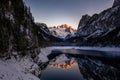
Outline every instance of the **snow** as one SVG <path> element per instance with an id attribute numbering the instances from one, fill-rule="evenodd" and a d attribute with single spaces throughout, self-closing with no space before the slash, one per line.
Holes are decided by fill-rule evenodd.
<path id="1" fill-rule="evenodd" d="M 48 61 L 47 55 L 46 57 L 44 54 L 45 53 L 40 53 L 39 56 L 39 61 L 46 62 Z"/>
<path id="2" fill-rule="evenodd" d="M 51 46 L 49 47 L 41 48 L 41 53 L 45 53 L 45 55 L 49 55 L 47 54 L 51 53 L 52 50 L 59 49 L 77 49 L 88 50 L 92 50 L 105 51 L 115 51 L 120 52 L 120 47 L 97 47 L 83 46 L 82 47 L 76 46 Z"/>
<path id="3" fill-rule="evenodd" d="M 107 34 L 116 29 L 117 28 L 112 27 L 114 28 L 109 28 L 109 30 L 107 32 L 102 35 L 103 36 L 107 35 Z"/>
<path id="4" fill-rule="evenodd" d="M 85 38 L 87 41 L 87 38 L 99 36 L 103 31 L 99 30 L 98 30 L 94 32 Z"/>
<path id="5" fill-rule="evenodd" d="M 33 59 L 28 56 L 25 57 L 16 59 L 12 57 L 11 59 L 7 60 L 0 59 L 0 80 L 41 80 L 37 77 L 35 76 L 38 76 L 41 72 L 38 65 L 33 61 Z M 93 50 L 102 51 L 109 52 L 113 53 L 114 51 L 114 54 L 120 56 L 120 47 L 89 47 L 83 46 L 85 47 L 69 46 L 51 46 L 49 47 L 41 48 L 41 51 L 39 55 L 38 56 L 38 61 L 45 62 L 46 62 L 50 59 L 47 58 L 47 55 L 51 54 L 52 50 L 58 49 L 56 50 L 67 49 L 72 49 L 87 50 Z M 62 55 L 56 58 L 56 62 L 58 62 L 59 64 L 60 61 L 69 60 L 65 55 L 66 54 L 62 54 Z"/>
<path id="6" fill-rule="evenodd" d="M 87 50 L 91 50 L 104 51 L 111 51 L 120 52 L 120 47 L 81 47 L 78 49 Z"/>
<path id="7" fill-rule="evenodd" d="M 74 34 L 74 31 L 69 32 L 64 30 L 66 30 L 66 28 L 49 28 L 50 32 L 51 30 L 52 35 L 56 36 L 57 37 L 63 38 L 64 39 L 67 35 L 72 34 Z"/>
<path id="8" fill-rule="evenodd" d="M 6 11 L 5 13 L 5 17 L 12 21 L 14 24 L 15 22 L 14 17 L 11 12 Z"/>
<path id="9" fill-rule="evenodd" d="M 60 56 L 56 58 L 56 60 L 51 63 L 65 63 L 63 62 L 71 60 L 67 57 L 65 56 L 67 55 L 64 54 L 60 55 Z"/>
<path id="10" fill-rule="evenodd" d="M 52 50 L 59 49 L 69 49 L 71 47 L 62 47 L 50 46 L 52 47 L 41 48 L 41 51 L 39 55 L 38 54 L 39 59 L 38 57 L 39 60 L 37 61 L 46 62 L 49 60 L 47 57 L 50 53 L 51 55 Z"/>
<path id="11" fill-rule="evenodd" d="M 120 47 L 89 47 L 83 46 L 85 47 L 70 46 L 52 46 L 50 47 L 43 48 L 42 47 L 41 52 L 39 55 L 39 59 L 43 62 L 47 62 L 48 60 L 47 55 L 51 54 L 52 50 L 61 50 L 70 49 L 83 50 L 90 50 L 101 51 L 105 52 L 109 55 L 110 52 L 110 55 L 116 56 L 120 56 Z M 44 56 L 41 56 L 42 55 Z"/>
<path id="12" fill-rule="evenodd" d="M 41 25 L 43 26 L 39 28 L 43 31 L 45 31 L 43 32 L 49 35 L 51 35 L 48 28 L 44 25 Z"/>
<path id="13" fill-rule="evenodd" d="M 10 2 L 12 1 L 9 1 L 9 5 L 10 7 L 12 3 Z"/>
<path id="14" fill-rule="evenodd" d="M 28 57 L 24 57 L 26 58 L 22 58 L 21 60 L 17 60 L 13 58 L 8 60 L 4 60 L 0 59 L 0 80 L 41 80 L 39 78 L 32 74 L 32 71 L 37 71 L 35 73 L 37 76 L 39 72 L 40 74 L 39 70 L 36 69 L 40 68 Z"/>
<path id="15" fill-rule="evenodd" d="M 39 55 L 38 54 L 39 59 L 38 57 L 39 60 L 37 61 L 47 62 L 49 59 L 48 60 L 47 55 L 49 55 L 52 51 L 53 50 L 55 49 L 51 47 L 47 47 L 45 48 L 41 48 L 41 51 Z"/>
<path id="16" fill-rule="evenodd" d="M 24 26 L 22 25 L 20 25 L 20 31 L 23 32 L 24 30 Z"/>

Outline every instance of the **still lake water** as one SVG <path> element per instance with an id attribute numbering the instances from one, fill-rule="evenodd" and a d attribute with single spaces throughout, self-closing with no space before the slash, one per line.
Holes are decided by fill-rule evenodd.
<path id="1" fill-rule="evenodd" d="M 70 68 L 67 69 L 63 68 L 59 68 L 56 66 L 51 66 L 49 65 L 45 71 L 43 71 L 41 78 L 41 80 L 82 80 L 82 76 L 79 69 L 78 64 L 76 64 Z"/>
<path id="2" fill-rule="evenodd" d="M 106 79 L 113 80 L 118 80 L 119 78 L 116 71 L 120 67 L 119 63 L 120 59 L 119 51 L 114 49 L 114 51 L 111 50 L 101 49 L 96 50 L 98 49 L 85 48 L 87 49 L 80 48 L 76 47 L 78 48 L 58 47 L 51 47 L 52 49 L 50 54 L 48 55 L 52 55 L 52 56 L 49 62 L 44 70 L 42 70 L 40 78 L 40 80 L 85 80 L 83 79 L 92 80 L 102 80 Z M 60 55 L 55 55 L 58 54 Z M 113 68 L 110 67 L 112 66 Z M 109 47 L 108 49 L 110 49 Z"/>

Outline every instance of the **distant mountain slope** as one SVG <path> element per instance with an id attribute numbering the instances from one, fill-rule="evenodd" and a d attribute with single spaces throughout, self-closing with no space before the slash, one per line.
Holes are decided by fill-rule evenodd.
<path id="1" fill-rule="evenodd" d="M 52 34 L 53 35 L 60 38 L 64 38 L 68 35 L 70 34 L 74 34 L 75 30 L 76 29 L 71 28 L 73 27 L 66 24 L 61 24 L 63 25 L 60 25 L 56 27 L 57 26 L 51 27 L 49 27 L 49 29 Z"/>
<path id="2" fill-rule="evenodd" d="M 81 18 L 76 34 L 76 37 L 79 37 L 77 38 L 72 39 L 82 45 L 99 45 L 103 46 L 108 45 L 120 45 L 120 0 L 114 0 L 114 3 L 112 7 L 106 10 L 105 10 L 99 14 L 95 14 L 92 16 L 86 15 L 82 16 L 82 20 Z"/>
<path id="3" fill-rule="evenodd" d="M 52 35 L 49 29 L 46 24 L 42 23 L 36 23 L 36 26 L 38 31 L 37 32 L 39 33 L 37 33 L 39 41 L 40 41 L 39 43 L 41 43 L 41 40 L 42 41 L 47 42 L 45 41 L 52 42 L 59 42 L 63 41 L 63 39 L 56 36 Z M 40 38 L 43 37 L 42 39 Z"/>

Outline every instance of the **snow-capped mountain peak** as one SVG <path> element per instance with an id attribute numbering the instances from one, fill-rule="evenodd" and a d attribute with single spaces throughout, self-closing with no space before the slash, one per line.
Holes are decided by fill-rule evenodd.
<path id="1" fill-rule="evenodd" d="M 51 30 L 52 35 L 56 36 L 57 37 L 64 38 L 68 35 L 70 34 L 74 34 L 75 31 L 77 31 L 73 28 L 71 28 L 73 27 L 66 24 L 64 24 L 60 25 L 51 27 L 49 27 L 50 32 Z"/>

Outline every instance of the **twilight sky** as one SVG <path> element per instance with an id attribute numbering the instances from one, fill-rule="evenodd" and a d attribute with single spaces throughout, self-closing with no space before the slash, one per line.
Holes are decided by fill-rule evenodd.
<path id="1" fill-rule="evenodd" d="M 33 14 L 35 21 L 36 22 L 46 23 L 49 26 L 55 26 L 63 24 L 65 24 L 65 23 L 74 27 L 75 28 L 77 28 L 79 22 L 81 17 L 83 17 L 81 16 L 87 14 L 91 15 L 95 13 L 98 13 L 112 6 L 113 2 L 113 0 L 24 0 L 28 7 L 29 6 L 30 6 L 32 14 Z"/>

